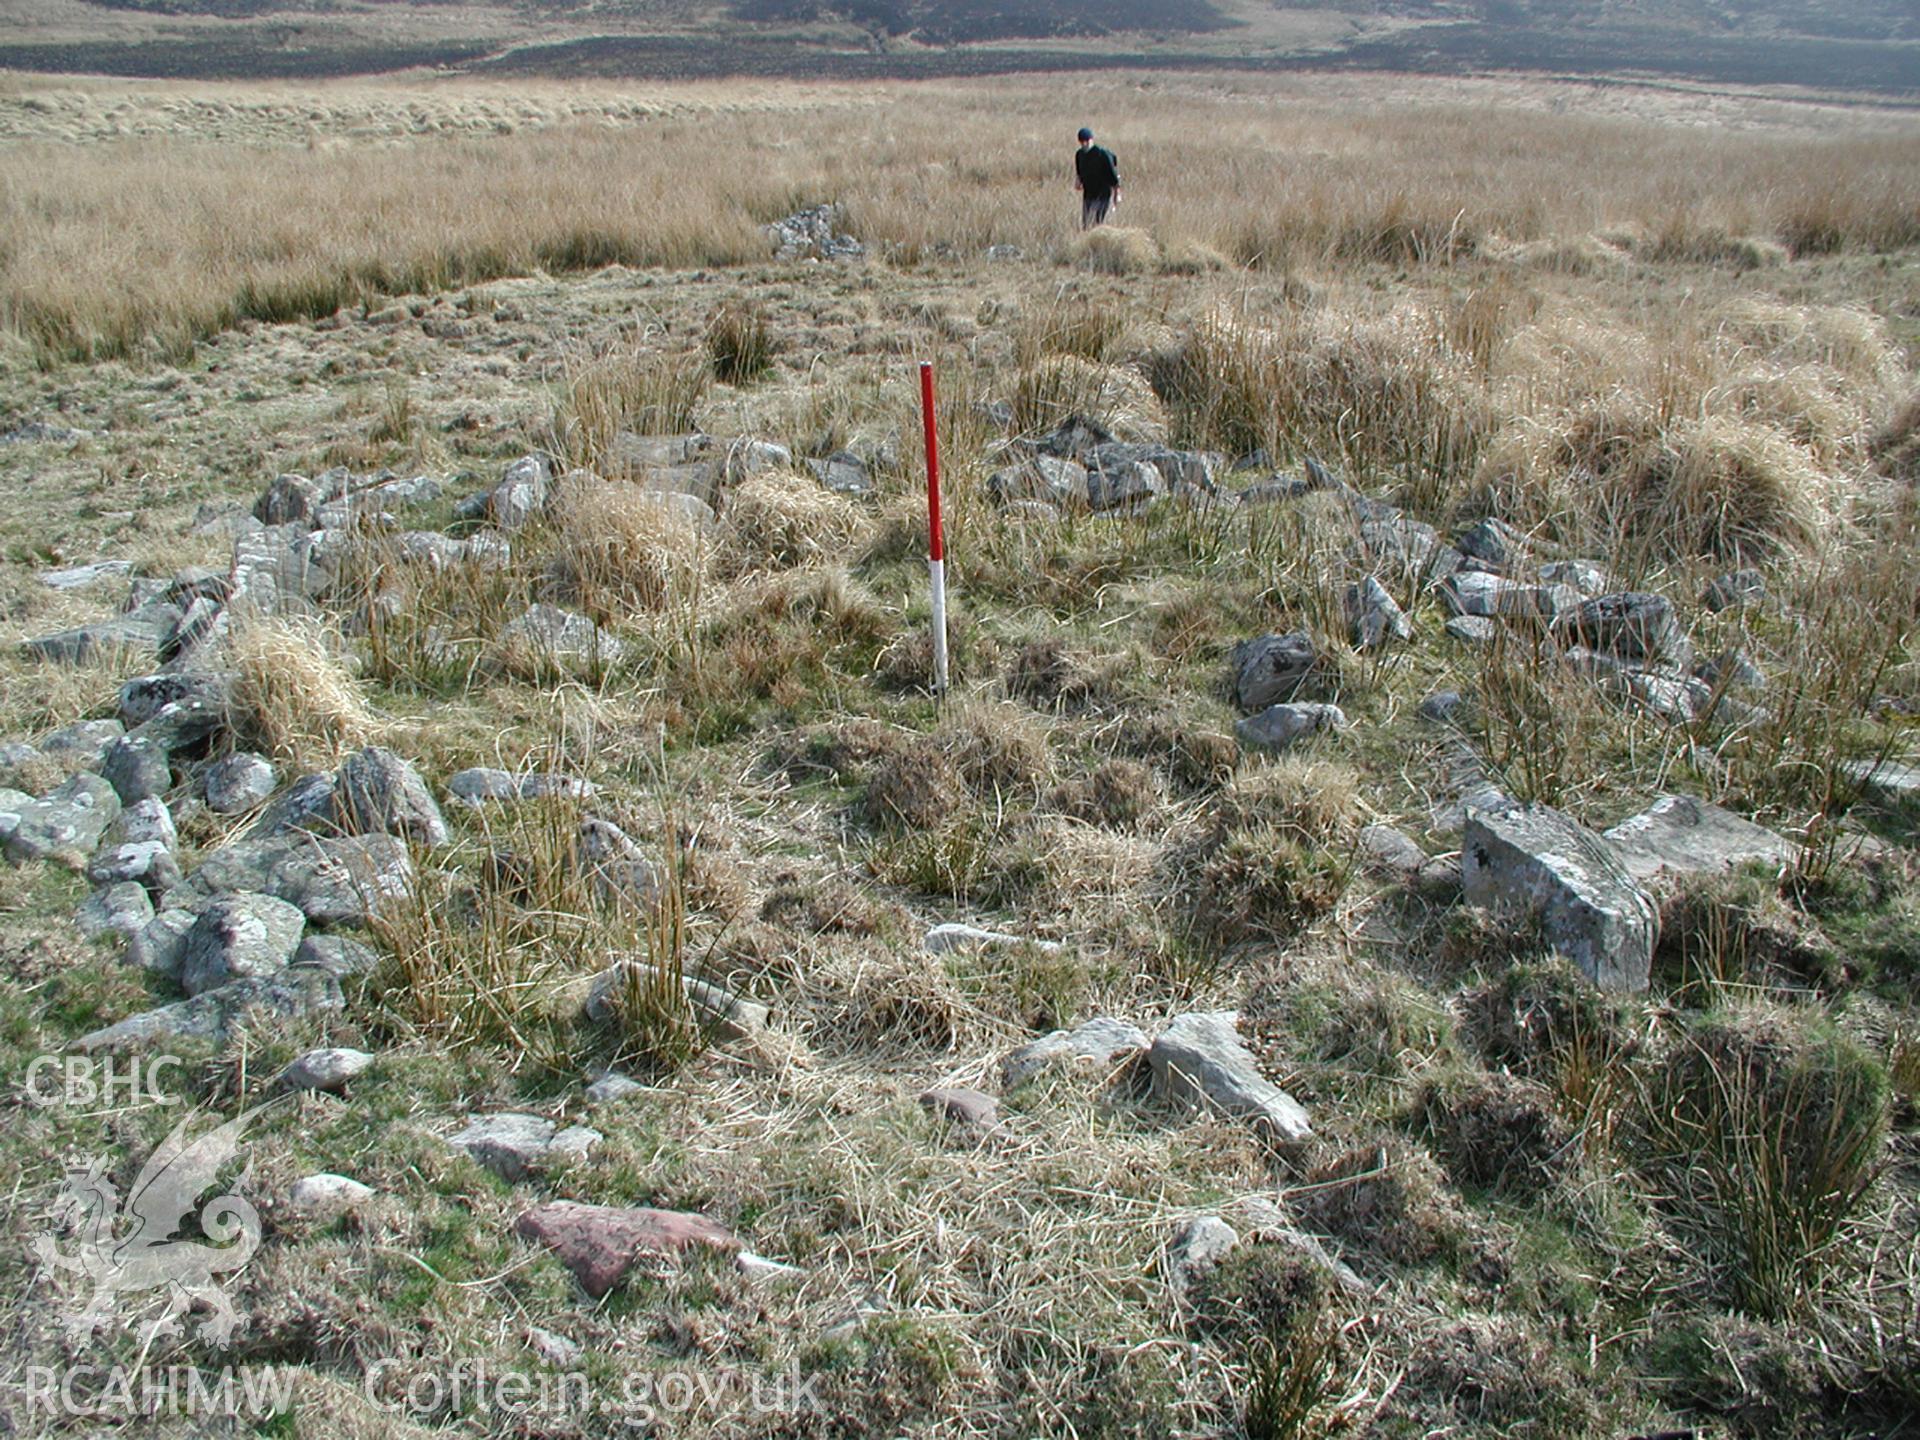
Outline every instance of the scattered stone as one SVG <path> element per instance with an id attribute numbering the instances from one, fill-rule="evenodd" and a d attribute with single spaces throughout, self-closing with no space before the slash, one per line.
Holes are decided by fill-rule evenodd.
<path id="1" fill-rule="evenodd" d="M 486 509 L 494 524 L 507 531 L 518 530 L 544 509 L 552 493 L 552 470 L 545 456 L 527 455 L 506 466 L 499 482 L 488 495 Z"/>
<path id="2" fill-rule="evenodd" d="M 1509 579 L 1484 571 L 1461 570 L 1449 576 L 1440 588 L 1443 599 L 1457 615 L 1499 618 L 1549 619 L 1572 610 L 1582 603 L 1580 593 L 1567 585 L 1535 585 Z"/>
<path id="3" fill-rule="evenodd" d="M 1192 1287 L 1240 1245 L 1240 1234 L 1219 1215 L 1202 1215 L 1187 1221 L 1173 1236 L 1168 1249 L 1168 1268 L 1176 1293 L 1184 1297 L 1191 1292 Z"/>
<path id="4" fill-rule="evenodd" d="M 1459 855 L 1455 854 L 1432 857 L 1423 863 L 1412 879 L 1413 886 L 1422 896 L 1435 903 L 1451 903 L 1462 895 L 1463 879 Z"/>
<path id="5" fill-rule="evenodd" d="M 1728 650 L 1717 657 L 1699 662 L 1695 671 L 1697 678 L 1709 686 L 1722 690 L 1741 690 L 1758 691 L 1764 689 L 1766 682 L 1765 674 L 1740 650 Z"/>
<path id="6" fill-rule="evenodd" d="M 1604 594 L 1616 588 L 1611 576 L 1598 566 L 1586 561 L 1571 560 L 1551 562 L 1539 567 L 1538 576 L 1543 583 L 1568 586 L 1585 596 L 1596 596 Z"/>
<path id="7" fill-rule="evenodd" d="M 1445 634 L 1462 643 L 1473 645 L 1491 645 L 1498 639 L 1502 629 L 1495 620 L 1483 616 L 1469 615 L 1460 615 L 1449 618 L 1444 625 Z"/>
<path id="8" fill-rule="evenodd" d="M 369 972 L 380 963 L 379 953 L 349 936 L 308 934 L 302 941 L 291 962 L 292 966 L 316 968 L 338 979 Z"/>
<path id="9" fill-rule="evenodd" d="M 638 845 L 617 824 L 595 817 L 589 817 L 581 822 L 578 832 L 580 853 L 598 889 L 611 900 L 644 908 L 652 907 L 659 895 L 660 883 L 657 869 Z"/>
<path id="10" fill-rule="evenodd" d="M 641 1207 L 619 1208 L 556 1200 L 524 1213 L 515 1224 L 516 1234 L 549 1247 L 593 1299 L 600 1300 L 619 1285 L 642 1255 L 675 1255 L 696 1245 L 725 1250 L 737 1250 L 739 1242 L 727 1228 L 699 1214 Z"/>
<path id="11" fill-rule="evenodd" d="M 100 772 L 122 802 L 129 804 L 164 795 L 173 784 L 169 752 L 159 740 L 146 735 L 126 735 L 115 741 L 106 756 Z"/>
<path id="12" fill-rule="evenodd" d="M 1153 1043 L 1147 1055 L 1157 1091 L 1174 1103 L 1212 1105 L 1225 1113 L 1248 1118 L 1261 1133 L 1280 1143 L 1298 1144 L 1313 1135 L 1307 1113 L 1292 1097 L 1261 1075 L 1255 1058 L 1238 1037 L 1237 1011 L 1193 1012 L 1177 1017 Z"/>
<path id="13" fill-rule="evenodd" d="M 1920 767 L 1892 760 L 1853 760 L 1840 763 L 1839 769 L 1864 789 L 1877 795 L 1883 800 L 1896 803 L 1913 803 L 1920 795 Z"/>
<path id="14" fill-rule="evenodd" d="M 1411 623 L 1398 604 L 1377 578 L 1370 576 L 1364 580 L 1348 586 L 1344 593 L 1344 607 L 1356 647 L 1362 649 L 1376 648 L 1390 639 L 1410 639 L 1413 633 Z"/>
<path id="15" fill-rule="evenodd" d="M 209 767 L 204 778 L 204 794 L 208 808 L 216 814 L 227 815 L 242 813 L 266 802 L 271 796 L 277 781 L 277 774 L 271 763 L 262 756 L 251 752 L 240 752 L 225 757 Z"/>
<path id="16" fill-rule="evenodd" d="M 535 1326 L 528 1329 L 528 1345 L 548 1365 L 561 1370 L 573 1370 L 583 1362 L 586 1352 L 579 1344 L 548 1330 Z"/>
<path id="17" fill-rule="evenodd" d="M 130 935 L 125 956 L 126 963 L 178 984 L 183 968 L 186 938 L 198 919 L 196 912 L 182 908 L 165 908 L 160 910 L 139 930 Z"/>
<path id="18" fill-rule="evenodd" d="M 713 982 L 685 975 L 681 981 L 687 999 L 701 1021 L 723 1040 L 744 1040 L 761 1033 L 771 1020 L 767 1006 L 743 998 Z M 590 985 L 584 1008 L 587 1018 L 596 1023 L 606 1023 L 617 1019 L 623 989 L 645 968 L 645 961 L 621 961 L 597 974 Z"/>
<path id="19" fill-rule="evenodd" d="M 1348 492 L 1348 501 L 1360 516 L 1358 551 L 1369 564 L 1392 566 L 1397 572 L 1425 586 L 1437 584 L 1459 571 L 1463 558 L 1459 551 L 1443 543 L 1432 527 L 1399 514 L 1390 506 L 1379 506 L 1354 492 Z"/>
<path id="20" fill-rule="evenodd" d="M 987 486 L 990 497 L 1004 507 L 1023 502 L 1042 502 L 1061 510 L 1083 503 L 1088 493 L 1087 470 L 1076 461 L 1045 454 L 1035 454 L 1022 460 L 1019 464 L 996 471 L 988 479 Z"/>
<path id="21" fill-rule="evenodd" d="M 872 481 L 868 465 L 862 458 L 850 451 L 840 450 L 823 459 L 810 459 L 805 462 L 824 488 L 840 494 L 859 497 L 871 493 Z"/>
<path id="22" fill-rule="evenodd" d="M 6 856 L 16 864 L 45 858 L 77 871 L 82 869 L 122 807 L 113 787 L 103 778 L 85 773 L 73 775 L 46 796 L 8 809 L 6 814 L 19 816 L 5 840 Z"/>
<path id="23" fill-rule="evenodd" d="M 249 830 L 250 835 L 263 838 L 300 832 L 334 834 L 336 776 L 332 773 L 320 772 L 299 777 L 269 803 Z"/>
<path id="24" fill-rule="evenodd" d="M 288 966 L 300 943 L 306 920 L 299 907 L 268 895 L 236 892 L 214 900 L 202 911 L 187 934 L 181 956 L 180 982 L 189 995 L 196 995 L 239 979 L 272 975 Z"/>
<path id="25" fill-rule="evenodd" d="M 1700 600 L 1704 607 L 1715 613 L 1756 602 L 1764 598 L 1768 590 L 1764 574 L 1756 569 L 1741 569 L 1717 577 L 1707 584 Z"/>
<path id="26" fill-rule="evenodd" d="M 1284 635 L 1272 634 L 1235 644 L 1228 659 L 1235 677 L 1235 694 L 1241 709 L 1252 712 L 1290 699 L 1315 672 L 1319 658 L 1310 638 L 1304 631 Z"/>
<path id="27" fill-rule="evenodd" d="M 1628 872 L 1611 844 L 1562 813 L 1544 806 L 1530 805 L 1469 813 L 1462 850 L 1462 882 L 1468 902 L 1490 909 L 1536 917 L 1552 945 L 1603 989 L 1646 990 L 1657 923 L 1657 908 Z"/>
<path id="28" fill-rule="evenodd" d="M 1394 827 L 1382 824 L 1370 824 L 1362 829 L 1358 837 L 1359 847 L 1368 869 L 1377 874 L 1403 881 L 1416 874 L 1429 858 L 1418 843 Z"/>
<path id="29" fill-rule="evenodd" d="M 296 833 L 234 843 L 211 852 L 183 887 L 205 898 L 240 890 L 275 896 L 296 905 L 317 925 L 360 925 L 389 905 L 403 901 L 410 891 L 414 867 L 405 843 L 388 834 L 323 838 Z"/>
<path id="30" fill-rule="evenodd" d="M 231 693 L 232 677 L 218 672 L 189 671 L 161 673 L 135 677 L 123 683 L 119 693 L 119 718 L 129 730 L 146 725 L 172 706 L 196 702 L 217 716 L 228 705 Z"/>
<path id="31" fill-rule="evenodd" d="M 1001 1061 L 1002 1088 L 1009 1090 L 1061 1059 L 1077 1066 L 1111 1067 L 1116 1056 L 1147 1050 L 1150 1038 L 1136 1026 L 1105 1016 L 1092 1019 L 1071 1030 L 1056 1030 L 1009 1052 Z"/>
<path id="32" fill-rule="evenodd" d="M 602 1138 L 599 1133 L 585 1127 L 558 1128 L 551 1120 L 515 1112 L 475 1118 L 463 1132 L 450 1138 L 448 1143 L 465 1151 L 478 1163 L 510 1183 L 518 1183 L 551 1164 L 571 1162 L 585 1157 Z"/>
<path id="33" fill-rule="evenodd" d="M 278 1083 L 286 1089 L 340 1093 L 372 1064 L 375 1057 L 370 1053 L 351 1048 L 323 1048 L 305 1052 L 289 1064 L 278 1077 Z"/>
<path id="34" fill-rule="evenodd" d="M 152 902 L 145 886 L 130 880 L 107 885 L 95 891 L 78 909 L 75 916 L 76 924 L 82 934 L 90 938 L 112 934 L 130 938 L 145 929 L 155 917 Z"/>
<path id="35" fill-rule="evenodd" d="M 1348 718 L 1339 706 L 1328 704 L 1274 704 L 1255 715 L 1243 718 L 1235 724 L 1235 738 L 1246 748 L 1276 751 L 1284 750 L 1305 736 L 1325 731 L 1335 731 L 1347 728 Z"/>
<path id="36" fill-rule="evenodd" d="M 37 747 L 44 755 L 58 758 L 80 769 L 98 770 L 112 746 L 125 732 L 125 726 L 116 718 L 80 722 L 60 728 L 41 739 Z"/>
<path id="37" fill-rule="evenodd" d="M 586 616 L 544 603 L 537 603 L 503 628 L 499 645 L 510 655 L 521 656 L 526 663 L 561 666 L 571 663 L 614 664 L 626 653 L 625 643 Z"/>
<path id="38" fill-rule="evenodd" d="M 439 808 L 424 780 L 412 765 L 388 748 L 368 746 L 349 758 L 337 773 L 334 790 L 335 818 L 341 829 L 350 834 L 387 833 L 430 848 L 446 844 L 450 834 Z"/>
<path id="39" fill-rule="evenodd" d="M 1669 600 L 1662 596 L 1643 592 L 1619 592 L 1582 601 L 1554 621 L 1555 633 L 1565 640 L 1620 659 L 1645 664 L 1667 663 L 1683 667 L 1691 665 L 1692 651 Z"/>
<path id="40" fill-rule="evenodd" d="M 255 502 L 251 514 L 264 525 L 279 526 L 308 519 L 319 505 L 329 498 L 325 487 L 313 480 L 296 474 L 288 473 L 277 476 Z"/>
<path id="41" fill-rule="evenodd" d="M 629 1077 L 613 1071 L 606 1071 L 596 1076 L 586 1089 L 586 1096 L 590 1104 L 603 1104 L 621 1101 L 646 1092 L 647 1087 Z"/>
<path id="42" fill-rule="evenodd" d="M 834 229 L 840 218 L 838 206 L 828 203 L 798 211 L 765 227 L 775 251 L 774 258 L 783 262 L 804 258 L 833 259 L 851 259 L 864 255 L 864 247 L 857 239 Z"/>
<path id="43" fill-rule="evenodd" d="M 1112 464 L 1109 468 L 1088 470 L 1084 499 L 1090 511 L 1101 512 L 1129 509 L 1167 493 L 1167 483 L 1158 468 L 1141 460 Z"/>
<path id="44" fill-rule="evenodd" d="M 151 796 L 123 809 L 110 828 L 100 848 L 94 853 L 87 866 L 88 879 L 96 885 L 108 885 L 134 880 L 158 892 L 178 883 L 182 875 L 174 852 L 178 839 L 172 816 L 162 800 Z"/>
<path id="45" fill-rule="evenodd" d="M 131 571 L 131 562 L 124 560 L 108 560 L 77 566 L 41 572 L 39 578 L 42 584 L 59 591 L 72 591 L 84 588 L 103 579 L 123 577 Z"/>
<path id="46" fill-rule="evenodd" d="M 1525 536 L 1499 519 L 1487 516 L 1454 536 L 1454 546 L 1465 558 L 1466 564 L 1473 568 L 1504 575 L 1525 563 L 1529 547 Z"/>
<path id="47" fill-rule="evenodd" d="M 302 1178 L 294 1183 L 287 1195 L 288 1206 L 295 1213 L 311 1220 L 328 1220 L 357 1209 L 373 1198 L 375 1192 L 370 1186 L 338 1174 L 322 1173 Z"/>
<path id="48" fill-rule="evenodd" d="M 186 1000 L 149 1010 L 81 1037 L 72 1047 L 80 1052 L 113 1051 L 176 1039 L 224 1040 L 234 1022 L 251 1015 L 283 1021 L 311 1014 L 340 1010 L 345 1005 L 338 981 L 317 970 L 288 969 L 272 976 L 241 979 Z"/>
<path id="49" fill-rule="evenodd" d="M 952 1123 L 987 1130 L 998 1126 L 998 1100 L 978 1090 L 965 1087 L 934 1087 L 920 1093 L 917 1098 L 920 1105 L 931 1113 Z"/>
<path id="50" fill-rule="evenodd" d="M 572 776 L 540 772 L 516 774 L 503 769 L 490 767 L 474 767 L 457 772 L 448 780 L 448 792 L 455 801 L 477 808 L 488 803 L 503 803 L 556 796 L 578 799 L 589 799 L 598 793 L 598 787 L 591 782 Z"/>
<path id="51" fill-rule="evenodd" d="M 1460 692 L 1451 690 L 1435 691 L 1423 698 L 1416 711 L 1421 719 L 1436 724 L 1456 724 L 1462 717 L 1468 702 Z"/>
<path id="52" fill-rule="evenodd" d="M 742 1249 L 735 1257 L 736 1267 L 745 1278 L 757 1282 L 777 1282 L 797 1280 L 804 1277 L 807 1272 L 800 1267 L 766 1258 Z"/>
<path id="53" fill-rule="evenodd" d="M 170 605 L 156 604 L 127 615 L 122 615 L 23 642 L 23 649 L 30 655 L 49 662 L 77 665 L 101 661 L 123 652 L 141 662 L 150 663 L 157 658 L 182 617 L 182 611 Z"/>
<path id="54" fill-rule="evenodd" d="M 1059 942 L 1030 938 L 1009 933 L 984 929 L 960 923 L 942 923 L 931 928 L 923 939 L 923 946 L 928 952 L 938 954 L 961 949 L 1031 949 L 1048 954 L 1059 953 L 1063 947 Z"/>

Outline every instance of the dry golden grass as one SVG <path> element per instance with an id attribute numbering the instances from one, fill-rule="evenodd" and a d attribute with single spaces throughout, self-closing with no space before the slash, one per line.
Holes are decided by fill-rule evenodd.
<path id="1" fill-rule="evenodd" d="M 391 293 L 428 290 L 538 269 L 741 263 L 771 254 L 759 225 L 810 201 L 840 199 L 858 236 L 902 260 L 1007 243 L 1129 271 L 1156 266 L 1163 252 L 1187 273 L 1224 260 L 1268 270 L 1351 262 L 1443 264 L 1547 242 L 1550 268 L 1584 268 L 1592 234 L 1640 234 L 1639 255 L 1748 265 L 1759 247 L 1890 248 L 1920 240 L 1912 183 L 1920 144 L 1910 137 L 1814 138 L 1716 132 L 1445 104 L 1419 98 L 1381 105 L 1272 91 L 1296 103 L 1271 109 L 1198 81 L 1178 95 L 1129 93 L 1110 133 L 1132 176 L 1125 227 L 1069 239 L 1073 203 L 1063 142 L 1088 105 L 1118 105 L 1112 80 L 1056 91 L 1009 82 L 915 87 L 911 95 L 822 88 L 780 110 L 780 165 L 738 166 L 739 127 L 700 116 L 761 103 L 754 88 L 694 90 L 679 119 L 649 97 L 447 90 L 425 99 L 356 86 L 316 110 L 421 111 L 419 123 L 379 131 L 388 143 L 306 147 L 266 124 L 256 145 L 217 125 L 149 138 L 17 141 L 0 156 L 0 231 L 16 238 L 0 259 L 0 322 L 50 355 L 179 354 L 196 339 L 237 320 L 311 317 Z M 464 123 L 436 126 L 435 110 L 493 106 L 497 132 L 480 139 Z"/>
<path id="2" fill-rule="evenodd" d="M 773 470 L 747 478 L 730 493 L 725 517 L 731 538 L 748 564 L 782 569 L 841 554 L 858 543 L 870 524 L 859 506 L 824 487 L 814 476 Z"/>
<path id="3" fill-rule="evenodd" d="M 628 481 L 608 481 L 586 471 L 573 471 L 560 479 L 550 511 L 553 571 L 577 605 L 601 621 L 612 621 L 634 610 L 656 610 L 695 601 L 712 561 L 713 544 L 702 521 L 672 496 Z"/>
<path id="4" fill-rule="evenodd" d="M 225 643 L 226 657 L 234 673 L 229 723 L 237 739 L 281 761 L 311 769 L 326 767 L 348 751 L 371 741 L 384 727 L 367 700 L 363 687 L 344 661 L 341 638 L 321 621 L 259 617 L 234 623 Z"/>

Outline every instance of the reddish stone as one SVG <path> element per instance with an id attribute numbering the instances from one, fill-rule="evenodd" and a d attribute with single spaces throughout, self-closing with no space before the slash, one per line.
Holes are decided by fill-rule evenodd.
<path id="1" fill-rule="evenodd" d="M 561 1201 L 541 1205 L 523 1214 L 516 1223 L 516 1232 L 524 1238 L 540 1241 L 551 1248 L 589 1294 L 598 1300 L 621 1283 L 638 1257 L 645 1254 L 675 1254 L 697 1244 L 730 1250 L 738 1248 L 739 1240 L 725 1227 L 701 1215 L 642 1207 L 616 1208 Z"/>

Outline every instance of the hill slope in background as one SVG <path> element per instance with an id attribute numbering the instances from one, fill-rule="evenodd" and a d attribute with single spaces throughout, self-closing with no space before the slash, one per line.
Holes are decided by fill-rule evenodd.
<path id="1" fill-rule="evenodd" d="M 1786 85 L 1888 96 L 1920 96 L 1920 14 L 1908 0 L 1324 0 L 501 0 L 21 0 L 0 23 L 0 69 L 187 78 L 287 78 L 382 73 L 426 66 L 509 74 L 671 79 L 736 75 L 847 79 L 904 78 L 1100 68 L 1358 68 L 1438 74 L 1532 71 L 1588 76 L 1639 75 L 1734 85 Z"/>

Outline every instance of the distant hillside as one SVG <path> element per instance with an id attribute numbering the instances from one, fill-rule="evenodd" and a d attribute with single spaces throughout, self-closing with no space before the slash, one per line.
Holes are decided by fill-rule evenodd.
<path id="1" fill-rule="evenodd" d="M 0 19 L 0 69 L 185 78 L 314 78 L 428 67 L 503 75 L 670 79 L 757 76 L 858 80 L 1099 69 L 1359 69 L 1441 74 L 1520 72 L 1691 80 L 1738 86 L 1786 85 L 1920 101 L 1920 5 L 1914 0 L 16 0 L 17 8 Z"/>
<path id="2" fill-rule="evenodd" d="M 891 37 L 911 37 L 933 44 L 1058 37 L 1087 38 L 1126 32 L 1196 33 L 1221 30 L 1234 23 L 1206 0 L 739 0 L 731 9 L 736 18 L 751 22 L 811 22 L 840 19 Z"/>

